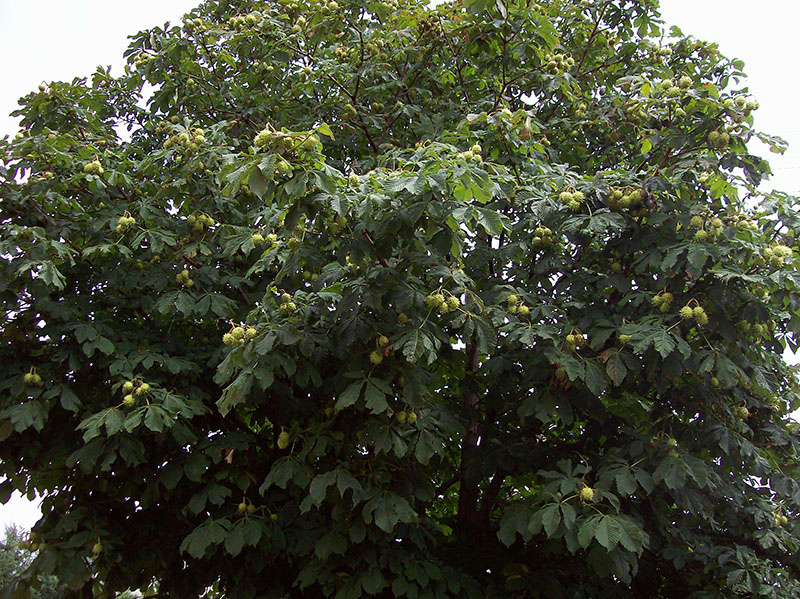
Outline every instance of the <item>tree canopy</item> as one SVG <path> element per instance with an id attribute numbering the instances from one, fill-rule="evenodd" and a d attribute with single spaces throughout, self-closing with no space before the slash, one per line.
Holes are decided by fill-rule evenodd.
<path id="1" fill-rule="evenodd" d="M 780 153 L 784 142 L 756 130 L 742 63 L 662 22 L 655 0 L 458 0 L 431 7 L 420 1 L 208 0 L 182 21 L 133 35 L 121 77 L 100 67 L 90 79 L 46 84 L 21 100 L 19 135 L 0 141 L 0 441 L 1 500 L 15 489 L 45 497 L 30 543 L 38 553 L 19 595 L 40 575 L 55 575 L 77 596 L 105 596 L 137 588 L 147 597 L 314 598 L 650 598 L 797 597 L 800 591 L 798 433 L 790 412 L 800 407 L 796 373 L 781 357 L 800 332 L 797 198 L 763 189 L 770 166 L 746 146 L 757 137 Z"/>

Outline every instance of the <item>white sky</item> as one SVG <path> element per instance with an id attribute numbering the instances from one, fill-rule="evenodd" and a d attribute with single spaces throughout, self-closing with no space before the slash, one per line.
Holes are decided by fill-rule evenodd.
<path id="1" fill-rule="evenodd" d="M 6 116 L 17 107 L 17 99 L 37 87 L 39 83 L 90 75 L 98 65 L 112 65 L 112 74 L 122 73 L 122 55 L 128 43 L 127 36 L 149 27 L 171 22 L 176 24 L 182 15 L 198 4 L 200 0 L 139 0 L 135 2 L 100 0 L 0 0 L 0 99 L 0 136 L 16 132 L 16 120 Z M 749 0 L 661 0 L 662 13 L 667 23 L 679 25 L 684 33 L 719 43 L 724 54 L 744 60 L 751 94 L 757 98 L 761 107 L 756 114 L 757 129 L 784 137 L 792 146 L 784 156 L 768 155 L 775 174 L 768 186 L 793 193 L 800 193 L 800 112 L 796 108 L 800 83 L 795 74 L 795 60 L 800 56 L 796 26 L 800 16 L 800 4 L 793 0 L 762 0 L 756 4 Z M 0 532 L 8 522 L 28 528 L 40 517 L 35 505 L 18 496 L 4 506 L 0 506 Z"/>

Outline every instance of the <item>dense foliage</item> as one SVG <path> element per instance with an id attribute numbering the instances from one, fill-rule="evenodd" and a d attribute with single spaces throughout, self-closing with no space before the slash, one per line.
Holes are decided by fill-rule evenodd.
<path id="1" fill-rule="evenodd" d="M 800 592 L 798 434 L 789 413 L 800 406 L 795 372 L 781 358 L 800 330 L 797 199 L 761 188 L 770 167 L 745 146 L 756 135 L 779 152 L 783 142 L 755 131 L 741 63 L 725 59 L 713 45 L 663 29 L 654 0 L 553 1 L 461 0 L 426 9 L 422 2 L 209 0 L 176 25 L 134 35 L 123 77 L 99 69 L 89 81 L 51 83 L 21 100 L 21 133 L 0 143 L 0 303 L 3 310 L 0 383 L 1 492 L 42 493 L 44 515 L 32 532 L 38 554 L 29 575 L 54 574 L 79 596 L 107 596 L 129 587 L 157 597 L 436 598 L 797 597 Z"/>

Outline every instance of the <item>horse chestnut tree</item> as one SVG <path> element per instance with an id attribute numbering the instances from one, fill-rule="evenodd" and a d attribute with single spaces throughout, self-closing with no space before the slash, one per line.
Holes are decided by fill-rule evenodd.
<path id="1" fill-rule="evenodd" d="M 716 46 L 663 27 L 655 0 L 454 0 L 431 7 L 419 1 L 208 0 L 177 25 L 134 35 L 124 74 L 49 84 L 21 99 L 19 135 L 0 142 L 0 361 L 0 500 L 15 490 L 43 495 L 43 517 L 34 527 L 36 559 L 17 589 L 22 596 L 39 575 L 56 575 L 76 597 L 139 589 L 145 597 L 450 598 L 797 597 L 800 592 L 798 450 L 800 441 L 791 413 L 800 406 L 795 371 L 781 358 L 800 333 L 799 204 L 795 197 L 763 190 L 769 164 L 747 148 L 757 138 L 780 153 L 784 142 L 756 130 L 741 63 L 721 56 Z"/>

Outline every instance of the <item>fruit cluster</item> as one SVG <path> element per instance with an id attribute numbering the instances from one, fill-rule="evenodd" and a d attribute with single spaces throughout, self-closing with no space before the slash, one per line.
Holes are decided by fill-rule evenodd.
<path id="1" fill-rule="evenodd" d="M 792 256 L 792 249 L 785 245 L 777 244 L 763 248 L 758 262 L 762 262 L 774 267 L 778 267 L 783 266 L 788 257 Z"/>
<path id="2" fill-rule="evenodd" d="M 580 489 L 579 494 L 581 501 L 585 502 L 589 502 L 593 501 L 595 493 L 593 487 L 585 486 Z"/>
<path id="3" fill-rule="evenodd" d="M 645 193 L 642 189 L 630 187 L 612 187 L 609 192 L 607 200 L 608 206 L 613 210 L 622 211 L 635 209 L 642 205 L 642 202 L 645 197 Z"/>
<path id="4" fill-rule="evenodd" d="M 575 352 L 585 345 L 587 341 L 586 336 L 578 332 L 571 332 L 567 334 L 565 339 L 567 347 L 570 351 Z"/>
<path id="5" fill-rule="evenodd" d="M 311 151 L 318 150 L 320 145 L 320 140 L 317 135 L 309 132 L 292 133 L 287 131 L 277 131 L 268 125 L 254 137 L 253 143 L 258 148 L 267 148 L 272 151 L 277 153 L 290 152 L 299 148 L 306 151 Z"/>
<path id="6" fill-rule="evenodd" d="M 135 219 L 126 211 L 123 216 L 119 217 L 115 230 L 117 233 L 122 234 L 132 226 L 136 223 Z"/>
<path id="7" fill-rule="evenodd" d="M 418 24 L 418 29 L 421 36 L 440 37 L 444 34 L 443 28 L 438 18 L 434 16 L 421 18 Z"/>
<path id="8" fill-rule="evenodd" d="M 737 228 L 744 231 L 758 231 L 758 225 L 755 220 L 754 220 L 745 214 L 738 214 L 733 217 L 733 219 Z"/>
<path id="9" fill-rule="evenodd" d="M 774 511 L 773 516 L 774 516 L 776 525 L 780 526 L 788 524 L 788 517 L 782 514 L 776 513 Z"/>
<path id="10" fill-rule="evenodd" d="M 583 192 L 574 190 L 574 188 L 568 188 L 560 193 L 559 196 L 560 201 L 571 210 L 575 211 L 579 209 L 585 198 Z"/>
<path id="11" fill-rule="evenodd" d="M 237 505 L 237 509 L 240 514 L 246 514 L 251 515 L 255 512 L 257 508 L 254 504 L 243 501 Z"/>
<path id="12" fill-rule="evenodd" d="M 759 109 L 759 104 L 755 99 L 747 97 L 743 95 L 727 98 L 723 101 L 723 105 L 732 116 L 733 120 L 738 123 L 741 122 L 755 110 Z"/>
<path id="13" fill-rule="evenodd" d="M 251 340 L 257 336 L 257 330 L 249 325 L 244 326 L 236 325 L 232 325 L 231 330 L 223 335 L 222 340 L 225 345 L 242 345 L 246 340 Z"/>
<path id="14" fill-rule="evenodd" d="M 371 352 L 369 357 L 371 364 L 376 366 L 382 363 L 384 356 L 389 354 L 388 347 L 390 343 L 390 339 L 386 336 L 381 334 L 376 338 L 375 342 L 377 349 Z"/>
<path id="15" fill-rule="evenodd" d="M 339 4 L 335 0 L 331 0 L 328 2 L 321 2 L 319 10 L 322 14 L 326 14 L 334 12 L 339 9 Z M 395 9 L 397 5 L 395 2 Z"/>
<path id="16" fill-rule="evenodd" d="M 736 325 L 738 329 L 745 333 L 753 333 L 757 339 L 764 339 L 769 337 L 774 329 L 774 321 L 770 321 L 769 323 L 751 323 L 746 320 L 739 320 Z"/>
<path id="17" fill-rule="evenodd" d="M 124 395 L 123 400 L 123 405 L 127 408 L 133 408 L 136 404 L 136 398 L 144 396 L 150 392 L 151 388 L 149 384 L 137 379 L 125 381 L 122 387 L 122 391 Z"/>
<path id="18" fill-rule="evenodd" d="M 468 162 L 475 162 L 480 163 L 484 160 L 481 155 L 482 149 L 480 145 L 476 143 L 467 151 L 458 153 L 457 157 L 462 159 Z"/>
<path id="19" fill-rule="evenodd" d="M 709 320 L 705 310 L 699 305 L 693 307 L 687 304 L 679 310 L 680 319 L 687 320 L 694 319 L 697 324 L 702 325 L 708 324 Z"/>
<path id="20" fill-rule="evenodd" d="M 708 135 L 708 141 L 710 146 L 716 149 L 723 150 L 727 149 L 730 145 L 731 138 L 729 133 L 723 129 L 718 130 L 712 130 Z"/>
<path id="21" fill-rule="evenodd" d="M 30 182 L 51 180 L 55 178 L 55 174 L 51 171 L 43 171 L 37 175 L 31 176 L 29 180 Z"/>
<path id="22" fill-rule="evenodd" d="M 284 430 L 278 435 L 277 443 L 277 447 L 282 450 L 288 449 L 290 442 L 290 437 L 289 433 Z"/>
<path id="23" fill-rule="evenodd" d="M 184 269 L 176 275 L 176 280 L 178 283 L 187 287 L 193 287 L 194 283 L 193 279 L 191 279 L 188 269 Z"/>
<path id="24" fill-rule="evenodd" d="M 204 130 L 200 128 L 194 128 L 189 131 L 184 131 L 170 136 L 164 143 L 164 149 L 169 149 L 176 146 L 182 148 L 185 154 L 192 155 L 196 153 L 205 142 Z"/>
<path id="25" fill-rule="evenodd" d="M 641 103 L 631 100 L 625 109 L 628 118 L 634 125 L 641 125 L 648 121 L 649 114 Z"/>
<path id="26" fill-rule="evenodd" d="M 296 312 L 297 307 L 291 295 L 287 293 L 283 293 L 280 298 L 280 303 L 278 311 L 280 315 L 286 316 L 290 316 Z"/>
<path id="27" fill-rule="evenodd" d="M 134 65 L 138 68 L 146 65 L 155 58 L 155 56 L 143 51 L 136 54 L 134 58 Z"/>
<path id="28" fill-rule="evenodd" d="M 719 217 L 715 217 L 708 221 L 701 216 L 696 214 L 690 218 L 690 226 L 698 229 L 694 236 L 694 241 L 699 242 L 713 241 L 717 239 L 722 232 L 725 223 Z"/>
<path id="29" fill-rule="evenodd" d="M 215 219 L 203 213 L 196 214 L 190 214 L 187 218 L 187 222 L 192 226 L 195 231 L 201 231 L 204 229 L 210 228 L 216 224 Z"/>
<path id="30" fill-rule="evenodd" d="M 561 76 L 572 68 L 575 63 L 574 58 L 562 53 L 551 53 L 546 55 L 543 64 L 548 72 L 554 75 Z"/>
<path id="31" fill-rule="evenodd" d="M 542 226 L 537 226 L 534 231 L 533 243 L 535 247 L 548 247 L 554 245 L 555 242 L 553 236 L 553 232 L 548 227 Z"/>
<path id="32" fill-rule="evenodd" d="M 515 294 L 511 294 L 506 298 L 507 308 L 509 313 L 524 317 L 528 316 L 530 312 L 529 307 L 522 302 L 521 298 Z"/>
<path id="33" fill-rule="evenodd" d="M 23 382 L 26 386 L 39 387 L 43 387 L 43 382 L 41 376 L 37 373 L 35 368 L 32 367 L 29 372 L 23 375 Z"/>
<path id="34" fill-rule="evenodd" d="M 258 23 L 259 19 L 259 14 L 251 13 L 247 15 L 242 15 L 231 17 L 229 20 L 229 25 L 234 28 L 240 30 L 244 29 L 248 27 L 253 27 Z"/>
<path id="35" fill-rule="evenodd" d="M 428 295 L 425 299 L 425 305 L 432 310 L 437 310 L 441 315 L 456 310 L 461 304 L 459 298 L 452 295 L 445 297 L 445 295 L 439 291 Z"/>
<path id="36" fill-rule="evenodd" d="M 746 406 L 740 405 L 735 407 L 734 408 L 734 415 L 738 420 L 743 421 L 750 417 L 750 411 Z"/>
<path id="37" fill-rule="evenodd" d="M 651 299 L 652 305 L 659 308 L 662 313 L 668 312 L 671 308 L 672 303 L 674 298 L 673 294 L 669 292 L 660 292 Z"/>
<path id="38" fill-rule="evenodd" d="M 658 84 L 657 89 L 659 91 L 666 97 L 671 98 L 683 96 L 685 90 L 692 86 L 692 78 L 684 75 L 677 80 L 673 79 L 667 79 L 663 80 Z"/>
<path id="39" fill-rule="evenodd" d="M 412 410 L 407 411 L 403 410 L 395 413 L 394 416 L 396 420 L 399 424 L 406 424 L 413 425 L 417 420 L 417 414 Z"/>
<path id="40" fill-rule="evenodd" d="M 277 235 L 273 233 L 270 233 L 265 236 L 260 232 L 256 232 L 251 235 L 251 239 L 256 246 L 263 244 L 267 244 L 271 246 L 277 242 Z"/>
<path id="41" fill-rule="evenodd" d="M 99 160 L 100 159 L 95 158 L 94 160 L 85 164 L 83 168 L 83 171 L 88 174 L 102 175 L 104 172 L 102 165 Z"/>
<path id="42" fill-rule="evenodd" d="M 187 32 L 200 31 L 204 31 L 205 27 L 203 21 L 199 18 L 190 19 L 186 20 L 184 26 Z"/>

